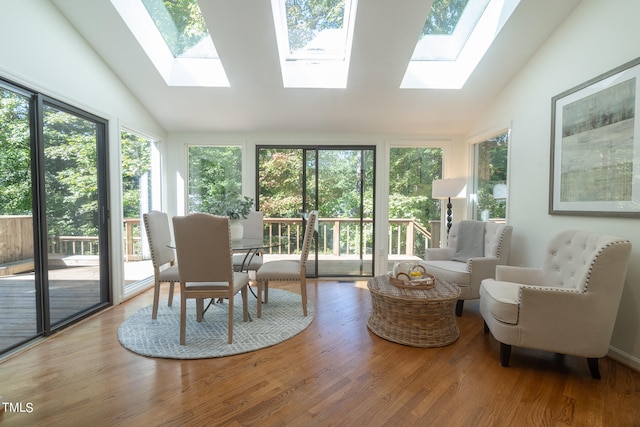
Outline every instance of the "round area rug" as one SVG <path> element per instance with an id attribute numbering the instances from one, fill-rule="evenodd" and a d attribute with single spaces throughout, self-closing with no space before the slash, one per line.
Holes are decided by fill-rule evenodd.
<path id="1" fill-rule="evenodd" d="M 228 345 L 228 302 L 212 304 L 206 311 L 203 322 L 197 322 L 195 312 L 195 300 L 191 299 L 187 300 L 186 345 L 179 344 L 180 319 L 180 298 L 174 298 L 173 307 L 166 306 L 166 301 L 160 303 L 156 320 L 151 319 L 152 305 L 144 307 L 124 321 L 118 329 L 118 339 L 125 348 L 145 356 L 178 359 L 195 359 L 219 357 L 248 352 L 278 344 L 298 334 L 310 325 L 314 317 L 314 305 L 308 301 L 308 316 L 303 316 L 301 296 L 288 291 L 270 288 L 269 293 L 269 302 L 262 305 L 262 318 L 256 318 L 256 298 L 249 293 L 249 311 L 252 321 L 242 322 L 242 301 L 239 293 L 234 299 L 234 314 L 233 343 Z"/>

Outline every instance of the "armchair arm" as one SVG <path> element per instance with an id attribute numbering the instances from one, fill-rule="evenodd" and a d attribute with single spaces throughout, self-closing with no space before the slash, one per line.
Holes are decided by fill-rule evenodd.
<path id="1" fill-rule="evenodd" d="M 542 269 L 538 268 L 534 268 L 513 266 L 500 265 L 496 267 L 496 280 L 531 285 L 541 285 L 543 276 L 542 273 Z"/>
<path id="2" fill-rule="evenodd" d="M 454 256 L 455 252 L 455 248 L 427 248 L 425 255 L 425 260 L 429 261 L 430 260 L 450 260 Z"/>
<path id="3" fill-rule="evenodd" d="M 519 294 L 519 319 L 518 323 L 522 332 L 519 336 L 520 343 L 515 344 L 559 353 L 576 355 L 584 357 L 602 357 L 607 354 L 610 340 L 613 329 L 613 321 L 608 321 L 607 316 L 615 316 L 615 313 L 603 313 L 596 299 L 584 292 L 573 289 L 567 289 L 551 287 L 541 287 L 522 285 Z M 587 340 L 584 335 L 584 331 L 589 331 Z"/>
<path id="4" fill-rule="evenodd" d="M 467 270 L 470 274 L 469 285 L 469 298 L 479 298 L 479 291 L 482 280 L 489 278 L 494 278 L 495 276 L 496 267 L 501 261 L 500 259 L 491 257 L 479 257 L 477 258 L 470 258 L 467 262 Z"/>
<path id="5" fill-rule="evenodd" d="M 471 281 L 474 282 L 475 280 L 480 281 L 486 278 L 494 278 L 495 276 L 496 268 L 500 261 L 498 258 L 488 257 L 480 257 L 476 258 L 471 258 L 467 260 L 467 269 L 471 274 Z"/>

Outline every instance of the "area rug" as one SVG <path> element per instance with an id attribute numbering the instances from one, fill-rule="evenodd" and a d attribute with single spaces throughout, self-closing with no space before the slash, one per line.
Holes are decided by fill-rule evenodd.
<path id="1" fill-rule="evenodd" d="M 124 321 L 118 329 L 118 339 L 125 348 L 145 356 L 175 359 L 196 359 L 220 357 L 249 352 L 278 344 L 298 334 L 310 325 L 314 317 L 314 305 L 308 301 L 308 316 L 303 316 L 301 296 L 288 291 L 270 288 L 269 293 L 269 302 L 263 306 L 261 319 L 256 317 L 256 298 L 249 294 L 249 312 L 253 321 L 242 322 L 242 302 L 239 294 L 234 299 L 234 324 L 233 343 L 228 345 L 228 302 L 212 304 L 205 313 L 203 322 L 197 322 L 195 316 L 195 300 L 187 300 L 186 344 L 182 346 L 179 342 L 180 302 L 179 298 L 175 299 L 172 308 L 161 302 L 156 320 L 151 319 L 152 305 L 144 307 Z"/>

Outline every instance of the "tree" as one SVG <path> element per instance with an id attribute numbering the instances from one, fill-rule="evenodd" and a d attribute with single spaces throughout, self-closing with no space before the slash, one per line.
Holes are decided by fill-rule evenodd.
<path id="1" fill-rule="evenodd" d="M 205 37 L 209 37 L 209 33 L 196 0 L 142 0 L 143 4 L 171 50 L 175 57 L 179 57 L 197 44 Z"/>
<path id="2" fill-rule="evenodd" d="M 53 107 L 44 106 L 44 163 L 47 219 L 49 235 L 72 235 L 97 236 L 98 213 L 97 140 L 97 125 L 93 122 L 57 109 Z"/>
<path id="3" fill-rule="evenodd" d="M 32 215 L 31 161 L 31 149 L 29 111 L 29 101 L 25 97 L 6 90 L 0 90 L 0 215 Z"/>
<path id="4" fill-rule="evenodd" d="M 291 51 L 303 48 L 322 30 L 336 28 L 342 28 L 343 24 L 344 10 L 344 0 L 286 0 L 287 24 L 288 27 L 289 47 Z"/>
<path id="5" fill-rule="evenodd" d="M 238 147 L 231 146 L 225 147 L 197 146 L 190 146 L 188 154 L 188 212 L 213 212 L 219 199 L 238 198 L 242 192 L 242 150 Z"/>
<path id="6" fill-rule="evenodd" d="M 143 197 L 141 190 L 141 183 L 146 180 L 148 189 L 151 185 L 151 158 L 150 141 L 126 131 L 121 131 L 122 184 L 123 214 L 124 218 L 140 218 L 141 214 L 140 210 Z"/>
<path id="7" fill-rule="evenodd" d="M 434 0 L 428 17 L 423 30 L 423 35 L 448 35 L 452 34 L 460 19 L 469 0 Z"/>

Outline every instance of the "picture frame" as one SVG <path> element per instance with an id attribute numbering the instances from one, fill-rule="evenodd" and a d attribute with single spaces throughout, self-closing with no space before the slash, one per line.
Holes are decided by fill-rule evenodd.
<path id="1" fill-rule="evenodd" d="M 640 121 L 636 118 L 640 108 L 638 85 L 640 81 L 640 57 L 566 91 L 552 98 L 551 143 L 549 206 L 549 215 L 615 216 L 620 217 L 640 217 Z"/>

